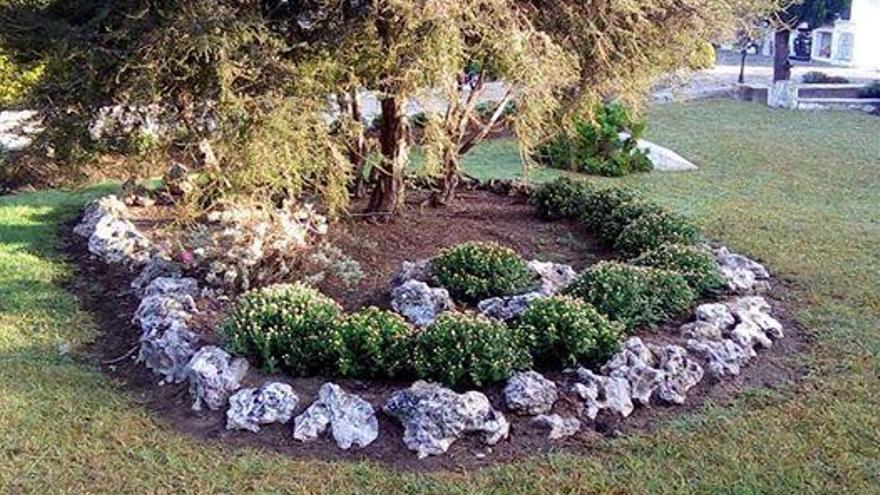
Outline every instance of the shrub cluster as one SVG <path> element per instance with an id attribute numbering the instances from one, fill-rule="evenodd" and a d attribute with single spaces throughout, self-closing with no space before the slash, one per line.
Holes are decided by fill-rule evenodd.
<path id="1" fill-rule="evenodd" d="M 653 250 L 647 252 L 632 261 L 633 264 L 678 272 L 683 276 L 694 291 L 704 296 L 711 296 L 721 291 L 725 284 L 724 278 L 718 270 L 713 255 L 703 248 L 693 246 L 667 243 Z"/>
<path id="2" fill-rule="evenodd" d="M 610 318 L 621 323 L 629 330 L 642 326 L 652 326 L 666 319 L 677 316 L 686 310 L 696 299 L 696 295 L 682 275 L 671 271 L 630 265 L 616 262 L 601 262 L 580 275 L 564 292 L 568 295 L 579 298 L 595 307 Z"/>
<path id="3" fill-rule="evenodd" d="M 590 197 L 598 193 L 589 183 L 573 180 L 567 177 L 560 177 L 553 181 L 544 184 L 536 190 L 530 199 L 532 205 L 536 207 L 541 217 L 550 220 L 556 220 L 570 218 L 577 218 L 582 215 Z"/>
<path id="4" fill-rule="evenodd" d="M 653 166 L 647 154 L 637 148 L 637 142 L 645 128 L 644 123 L 635 119 L 623 104 L 618 101 L 597 106 L 593 118 L 576 118 L 573 124 L 574 134 L 562 133 L 538 149 L 537 156 L 538 160 L 550 167 L 606 176 L 620 176 L 653 170 Z"/>
<path id="5" fill-rule="evenodd" d="M 480 386 L 484 384 L 505 380 L 517 370 L 529 368 L 531 362 L 526 343 L 519 332 L 501 323 L 460 313 L 444 313 L 430 326 L 418 333 L 415 339 L 414 364 L 419 377 L 439 380 L 451 386 Z"/>
<path id="6" fill-rule="evenodd" d="M 806 84 L 846 84 L 850 82 L 847 78 L 839 76 L 833 76 L 821 71 L 812 71 L 805 73 L 802 77 L 802 82 Z"/>
<path id="7" fill-rule="evenodd" d="M 610 321 L 593 307 L 578 299 L 565 296 L 534 300 L 519 319 L 517 326 L 527 343 L 536 365 L 543 367 L 573 366 L 585 363 L 594 364 L 603 363 L 619 350 L 619 344 L 623 329 L 620 324 Z"/>
<path id="8" fill-rule="evenodd" d="M 636 257 L 647 251 L 657 248 L 665 243 L 692 244 L 699 240 L 699 232 L 697 228 L 678 215 L 663 210 L 655 210 L 641 215 L 633 219 L 624 227 L 614 242 L 615 249 L 619 255 L 625 258 L 631 258 Z"/>
<path id="9" fill-rule="evenodd" d="M 444 250 L 432 262 L 432 272 L 440 285 L 448 290 L 455 299 L 467 303 L 475 303 L 487 298 L 519 294 L 525 292 L 536 285 L 536 276 L 527 266 L 526 262 L 512 250 L 496 243 L 468 242 Z"/>
<path id="10" fill-rule="evenodd" d="M 413 330 L 402 317 L 397 314 L 373 307 L 369 307 L 347 316 L 338 326 L 339 342 L 336 367 L 340 376 L 355 378 L 391 378 L 408 375 L 411 371 L 412 341 Z"/>

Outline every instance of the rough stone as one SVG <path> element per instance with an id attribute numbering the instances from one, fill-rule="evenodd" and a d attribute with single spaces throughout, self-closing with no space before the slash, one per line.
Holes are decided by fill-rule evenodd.
<path id="1" fill-rule="evenodd" d="M 294 431 L 294 438 L 301 441 L 309 441 L 317 438 L 330 428 L 332 436 L 339 447 L 346 450 L 354 446 L 365 447 L 374 441 L 378 436 L 378 421 L 373 408 L 368 402 L 356 395 L 346 392 L 340 387 L 332 383 L 325 383 L 319 391 L 318 398 L 303 414 L 295 418 Z"/>
<path id="2" fill-rule="evenodd" d="M 614 355 L 602 368 L 602 372 L 609 375 L 625 377 L 628 373 L 629 369 L 640 365 L 647 366 L 654 366 L 654 357 L 652 352 L 648 346 L 638 337 L 630 337 L 624 343 L 620 352 Z"/>
<path id="3" fill-rule="evenodd" d="M 116 195 L 109 195 L 89 202 L 85 207 L 82 219 L 73 229 L 74 233 L 82 237 L 90 238 L 95 231 L 97 225 L 104 217 L 117 218 L 124 218 L 127 212 L 127 207 Z"/>
<path id="4" fill-rule="evenodd" d="M 131 286 L 139 296 L 144 296 L 144 290 L 156 279 L 161 277 L 166 278 L 178 278 L 182 277 L 182 270 L 179 264 L 172 261 L 160 253 L 154 253 L 145 264 L 138 276 L 132 281 Z"/>
<path id="5" fill-rule="evenodd" d="M 742 321 L 736 325 L 730 333 L 730 338 L 738 344 L 744 349 L 746 349 L 750 356 L 753 357 L 757 355 L 755 347 L 768 348 L 772 346 L 772 342 L 758 325 L 750 321 Z"/>
<path id="6" fill-rule="evenodd" d="M 574 280 L 578 276 L 572 266 L 568 265 L 532 260 L 527 265 L 532 271 L 539 275 L 540 279 L 540 291 L 543 295 L 550 296 L 557 294 Z"/>
<path id="7" fill-rule="evenodd" d="M 564 439 L 574 435 L 581 429 L 581 422 L 577 418 L 571 417 L 563 417 L 557 414 L 547 415 L 543 414 L 536 417 L 532 420 L 532 424 L 540 428 L 549 430 L 548 439 L 553 440 Z"/>
<path id="8" fill-rule="evenodd" d="M 218 410 L 227 405 L 229 396 L 241 387 L 241 382 L 248 370 L 248 362 L 242 358 L 234 358 L 220 348 L 213 346 L 207 346 L 200 349 L 192 358 L 186 366 L 186 373 L 189 383 L 190 393 L 194 400 L 193 410 L 201 410 L 204 405 L 211 410 Z"/>
<path id="9" fill-rule="evenodd" d="M 722 246 L 714 251 L 719 270 L 727 281 L 728 289 L 737 294 L 747 294 L 766 291 L 769 287 L 767 280 L 769 276 L 768 270 L 762 265 L 742 255 L 731 252 L 728 248 Z"/>
<path id="10" fill-rule="evenodd" d="M 503 414 L 493 408 L 485 395 L 475 391 L 459 394 L 438 384 L 418 381 L 409 388 L 395 392 L 384 407 L 385 413 L 399 421 L 404 427 L 404 443 L 411 450 L 416 452 L 419 458 L 442 454 L 457 440 L 466 434 L 473 433 L 480 434 L 484 443 L 494 445 L 508 436 L 510 426 Z"/>
<path id="11" fill-rule="evenodd" d="M 258 388 L 248 388 L 242 389 L 229 398 L 230 407 L 227 411 L 227 430 L 246 430 L 254 432 L 260 432 L 260 426 L 273 423 L 288 423 L 300 401 L 290 385 L 278 382 L 269 382 Z"/>
<path id="12" fill-rule="evenodd" d="M 151 281 L 143 291 L 144 297 L 149 297 L 159 295 L 169 296 L 183 300 L 189 301 L 189 298 L 193 298 L 199 296 L 199 285 L 197 279 L 191 278 L 158 277 Z"/>
<path id="13" fill-rule="evenodd" d="M 539 292 L 532 292 L 524 294 L 506 297 L 498 297 L 486 299 L 478 303 L 477 308 L 483 315 L 494 319 L 506 321 L 519 317 L 528 307 L 531 302 L 544 296 Z"/>
<path id="14" fill-rule="evenodd" d="M 454 304 L 447 290 L 440 288 L 431 288 L 426 283 L 415 280 L 411 280 L 393 289 L 391 305 L 394 310 L 415 326 L 422 327 L 430 325 L 440 313 L 454 308 Z"/>
<path id="15" fill-rule="evenodd" d="M 716 326 L 710 323 L 702 321 L 697 321 L 685 324 L 680 327 L 681 334 L 686 338 L 700 340 L 718 340 L 723 337 L 722 330 Z"/>
<path id="16" fill-rule="evenodd" d="M 748 351 L 732 340 L 728 339 L 724 339 L 719 341 L 704 340 L 706 341 L 691 340 L 687 341 L 687 349 L 697 355 L 702 357 L 707 360 L 708 370 L 711 376 L 717 379 L 726 377 L 739 375 L 743 366 L 749 361 L 750 356 Z"/>
<path id="17" fill-rule="evenodd" d="M 630 384 L 630 395 L 633 400 L 643 405 L 648 405 L 652 396 L 662 387 L 666 380 L 666 376 L 664 372 L 658 369 L 643 365 L 637 365 L 629 369 L 626 378 Z"/>
<path id="18" fill-rule="evenodd" d="M 89 252 L 101 258 L 106 262 L 116 264 L 137 265 L 145 263 L 149 258 L 151 245 L 150 241 L 143 236 L 130 221 L 105 214 L 97 223 L 93 232 L 89 238 L 88 247 Z"/>
<path id="19" fill-rule="evenodd" d="M 736 322 L 734 316 L 725 304 L 718 303 L 700 304 L 695 310 L 695 316 L 696 320 L 708 323 L 723 331 L 733 326 Z"/>
<path id="20" fill-rule="evenodd" d="M 730 308 L 738 320 L 742 322 L 750 322 L 757 326 L 769 336 L 774 339 L 779 339 L 784 337 L 784 333 L 782 324 L 770 314 L 772 308 L 765 298 L 758 296 L 751 296 L 747 297 L 741 297 L 730 303 Z"/>
<path id="21" fill-rule="evenodd" d="M 164 382 L 181 383 L 186 379 L 186 367 L 196 351 L 199 339 L 197 335 L 189 330 L 184 323 L 179 320 L 168 318 L 162 323 L 141 334 L 138 360 L 155 373 L 162 376 Z"/>
<path id="22" fill-rule="evenodd" d="M 427 283 L 431 283 L 432 279 L 431 259 L 423 259 L 412 262 L 408 261 L 404 261 L 400 269 L 392 276 L 391 283 L 392 289 L 397 287 L 411 280 Z"/>
<path id="23" fill-rule="evenodd" d="M 618 376 L 607 376 L 597 375 L 585 368 L 579 368 L 577 372 L 578 383 L 573 386 L 572 391 L 583 399 L 587 410 L 587 416 L 591 419 L 595 419 L 599 411 L 607 409 L 625 418 L 629 416 L 634 409 L 629 382 L 627 378 Z"/>
<path id="24" fill-rule="evenodd" d="M 670 345 L 663 348 L 660 354 L 660 368 L 663 372 L 664 378 L 658 389 L 658 395 L 662 400 L 675 404 L 684 404 L 687 392 L 701 381 L 704 373 L 702 367 L 695 361 L 691 359 L 684 348 L 674 345 Z"/>
<path id="25" fill-rule="evenodd" d="M 558 397 L 556 384 L 535 371 L 519 372 L 509 379 L 503 391 L 506 406 L 512 411 L 522 414 L 533 415 L 548 413 L 552 408 Z"/>

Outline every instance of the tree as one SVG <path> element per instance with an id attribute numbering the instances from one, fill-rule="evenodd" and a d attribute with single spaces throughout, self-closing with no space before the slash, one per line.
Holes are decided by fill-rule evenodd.
<path id="1" fill-rule="evenodd" d="M 780 27 L 775 31 L 774 40 L 774 70 L 773 81 L 790 80 L 789 48 L 791 29 L 804 22 L 808 24 L 811 30 L 834 20 L 851 7 L 851 0 L 803 0 L 789 5 L 778 13 Z"/>

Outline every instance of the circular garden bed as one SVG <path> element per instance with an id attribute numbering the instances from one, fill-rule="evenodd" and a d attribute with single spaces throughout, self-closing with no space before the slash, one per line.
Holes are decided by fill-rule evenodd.
<path id="1" fill-rule="evenodd" d="M 790 379 L 795 371 L 777 358 L 801 344 L 794 324 L 762 294 L 770 290 L 770 275 L 763 266 L 724 247 L 710 245 L 689 221 L 625 189 L 595 187 L 587 183 L 563 179 L 508 196 L 478 190 L 463 204 L 439 211 L 415 209 L 395 225 L 350 224 L 329 227 L 312 209 L 273 213 L 250 223 L 241 211 L 229 210 L 207 218 L 199 235 L 209 236 L 211 222 L 220 223 L 213 232 L 247 243 L 240 251 L 216 243 L 190 250 L 180 232 L 161 228 L 161 207 L 131 208 L 112 195 L 89 204 L 74 232 L 88 242 L 73 242 L 74 253 L 115 299 L 91 299 L 108 329 L 98 346 L 111 369 L 120 371 L 178 425 L 201 436 L 220 437 L 234 443 L 264 443 L 295 453 L 321 457 L 364 456 L 406 465 L 431 456 L 451 465 L 481 463 L 564 446 L 584 449 L 591 437 L 638 428 L 677 409 L 690 410 L 705 397 L 725 398 L 744 385 Z M 323 236 L 335 241 L 317 277 L 284 258 L 300 240 Z M 134 317 L 132 331 L 109 330 L 109 324 Z M 257 237 L 272 231 L 272 221 L 284 226 L 273 239 Z"/>

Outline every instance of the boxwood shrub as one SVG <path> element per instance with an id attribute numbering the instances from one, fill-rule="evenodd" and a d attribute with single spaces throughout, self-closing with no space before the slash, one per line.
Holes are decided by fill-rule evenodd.
<path id="1" fill-rule="evenodd" d="M 478 386 L 505 380 L 517 370 L 529 368 L 531 361 L 526 344 L 519 332 L 501 323 L 492 321 L 484 317 L 458 313 L 444 313 L 431 325 L 417 333 L 415 341 L 414 363 L 418 377 L 440 381 L 452 387 Z"/>
<path id="2" fill-rule="evenodd" d="M 579 298 L 592 305 L 611 319 L 620 322 L 630 331 L 642 326 L 652 326 L 687 309 L 696 300 L 696 293 L 690 288 L 682 275 L 669 271 L 631 265 L 615 262 L 600 262 L 581 274 L 564 292 L 568 295 Z"/>
<path id="3" fill-rule="evenodd" d="M 585 203 L 581 211 L 581 219 L 588 227 L 597 232 L 601 231 L 603 225 L 611 216 L 616 211 L 624 204 L 640 199 L 632 190 L 616 187 L 610 187 L 596 190 L 586 197 Z"/>
<path id="4" fill-rule="evenodd" d="M 617 254 L 626 259 L 631 259 L 660 246 L 665 243 L 688 244 L 695 244 L 699 239 L 699 230 L 685 219 L 677 215 L 663 211 L 658 211 L 642 215 L 632 221 L 625 227 L 617 238 L 614 245 Z"/>
<path id="5" fill-rule="evenodd" d="M 618 238 L 627 226 L 643 216 L 661 214 L 663 211 L 659 205 L 641 198 L 635 198 L 621 204 L 607 214 L 601 223 L 595 227 L 596 233 L 603 242 L 609 245 L 614 245 Z"/>
<path id="6" fill-rule="evenodd" d="M 696 292 L 704 296 L 710 296 L 718 294 L 723 288 L 725 284 L 724 278 L 718 270 L 713 255 L 705 249 L 695 246 L 665 243 L 656 249 L 646 252 L 631 262 L 636 265 L 645 266 L 674 271 L 680 273 Z"/>
<path id="7" fill-rule="evenodd" d="M 623 328 L 620 324 L 609 320 L 592 306 L 576 299 L 565 295 L 534 300 L 518 320 L 517 327 L 526 340 L 535 363 L 538 367 L 555 368 L 585 364 L 602 364 L 618 350 Z"/>
<path id="8" fill-rule="evenodd" d="M 340 376 L 356 378 L 392 378 L 408 375 L 411 369 L 413 330 L 400 315 L 373 307 L 369 307 L 346 316 L 338 328 L 340 346 L 337 359 L 337 370 Z"/>
<path id="9" fill-rule="evenodd" d="M 336 328 L 341 310 L 337 303 L 307 285 L 299 283 L 273 285 L 244 294 L 226 320 L 221 331 L 231 351 L 237 354 L 248 356 L 254 364 L 272 372 L 284 369 L 295 375 L 304 376 L 326 372 L 334 368 L 336 353 L 340 345 Z"/>
<path id="10" fill-rule="evenodd" d="M 475 303 L 490 297 L 513 295 L 525 292 L 536 285 L 536 276 L 527 266 L 526 262 L 512 250 L 496 243 L 468 242 L 444 250 L 432 261 L 432 271 L 437 282 L 448 291 L 455 299 L 467 303 Z"/>
<path id="11" fill-rule="evenodd" d="M 531 202 L 538 210 L 541 217 L 550 220 L 556 220 L 566 218 L 578 218 L 582 213 L 584 208 L 588 203 L 589 196 L 595 193 L 594 187 L 586 182 L 573 180 L 567 177 L 560 177 L 552 181 L 545 183 L 538 187 L 531 198 Z"/>

